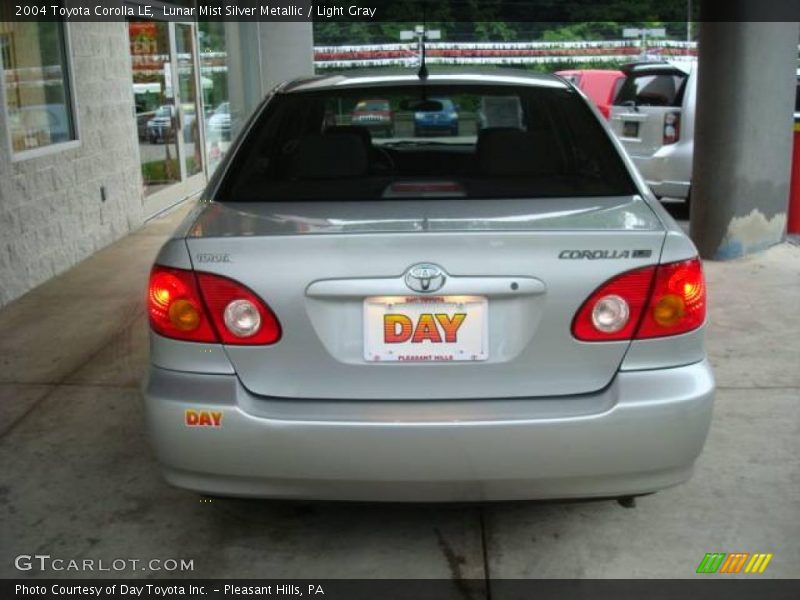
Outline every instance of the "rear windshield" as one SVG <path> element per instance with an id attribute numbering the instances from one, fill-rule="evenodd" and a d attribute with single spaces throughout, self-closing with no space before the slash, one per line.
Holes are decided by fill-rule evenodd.
<path id="1" fill-rule="evenodd" d="M 262 110 L 236 152 L 216 194 L 216 201 L 358 200 L 414 198 L 503 198 L 630 195 L 637 192 L 618 154 L 600 123 L 579 95 L 568 89 L 531 87 L 427 86 L 386 87 L 368 89 L 333 90 L 279 94 Z"/>
<path id="2" fill-rule="evenodd" d="M 650 71 L 630 74 L 625 79 L 615 98 L 614 105 L 621 105 L 627 103 L 634 103 L 640 106 L 680 107 L 682 102 L 684 88 L 688 75 L 680 71 L 671 70 L 660 72 Z"/>

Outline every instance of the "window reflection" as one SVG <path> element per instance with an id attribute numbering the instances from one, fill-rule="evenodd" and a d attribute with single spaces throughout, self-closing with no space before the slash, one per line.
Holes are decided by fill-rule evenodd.
<path id="1" fill-rule="evenodd" d="M 0 53 L 6 104 L 7 124 L 13 152 L 19 153 L 77 139 L 74 122 L 66 56 L 64 25 L 56 22 L 0 22 Z"/>

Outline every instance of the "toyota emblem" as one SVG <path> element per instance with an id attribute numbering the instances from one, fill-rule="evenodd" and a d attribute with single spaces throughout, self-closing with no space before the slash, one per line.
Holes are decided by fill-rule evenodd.
<path id="1" fill-rule="evenodd" d="M 446 280 L 446 276 L 444 270 L 440 267 L 434 264 L 428 263 L 420 263 L 409 268 L 405 276 L 405 283 L 411 290 L 421 293 L 429 293 L 437 291 L 443 286 Z"/>

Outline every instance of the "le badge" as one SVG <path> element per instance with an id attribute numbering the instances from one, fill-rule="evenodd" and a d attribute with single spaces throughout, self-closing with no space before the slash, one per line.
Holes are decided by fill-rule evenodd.
<path id="1" fill-rule="evenodd" d="M 188 409 L 185 412 L 185 425 L 188 427 L 208 427 L 217 428 L 221 427 L 223 414 L 222 412 L 212 411 L 199 411 Z"/>

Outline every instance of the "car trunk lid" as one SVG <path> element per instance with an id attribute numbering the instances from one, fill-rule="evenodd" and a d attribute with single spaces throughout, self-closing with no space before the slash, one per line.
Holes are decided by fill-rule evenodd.
<path id="1" fill-rule="evenodd" d="M 589 393 L 605 387 L 613 377 L 628 347 L 629 342 L 587 343 L 575 341 L 569 328 L 576 311 L 595 288 L 618 273 L 657 262 L 665 234 L 662 225 L 644 201 L 635 197 L 477 201 L 465 200 L 210 204 L 193 225 L 186 240 L 195 269 L 236 279 L 259 294 L 275 312 L 283 328 L 283 338 L 273 346 L 229 346 L 225 349 L 243 385 L 255 394 L 274 397 L 332 399 L 422 399 L 531 397 Z M 397 361 L 385 353 L 387 345 L 374 354 L 376 317 L 366 313 L 387 310 L 369 304 L 367 298 L 433 301 L 432 308 L 406 305 L 399 307 L 416 320 L 422 314 L 461 310 L 484 322 L 466 351 L 483 350 L 461 361 Z M 433 295 L 412 288 L 420 282 L 407 277 L 414 266 L 434 265 L 442 269 L 445 282 Z M 423 335 L 418 345 L 429 355 L 436 340 Z M 440 338 L 445 338 L 449 315 L 436 326 Z"/>

